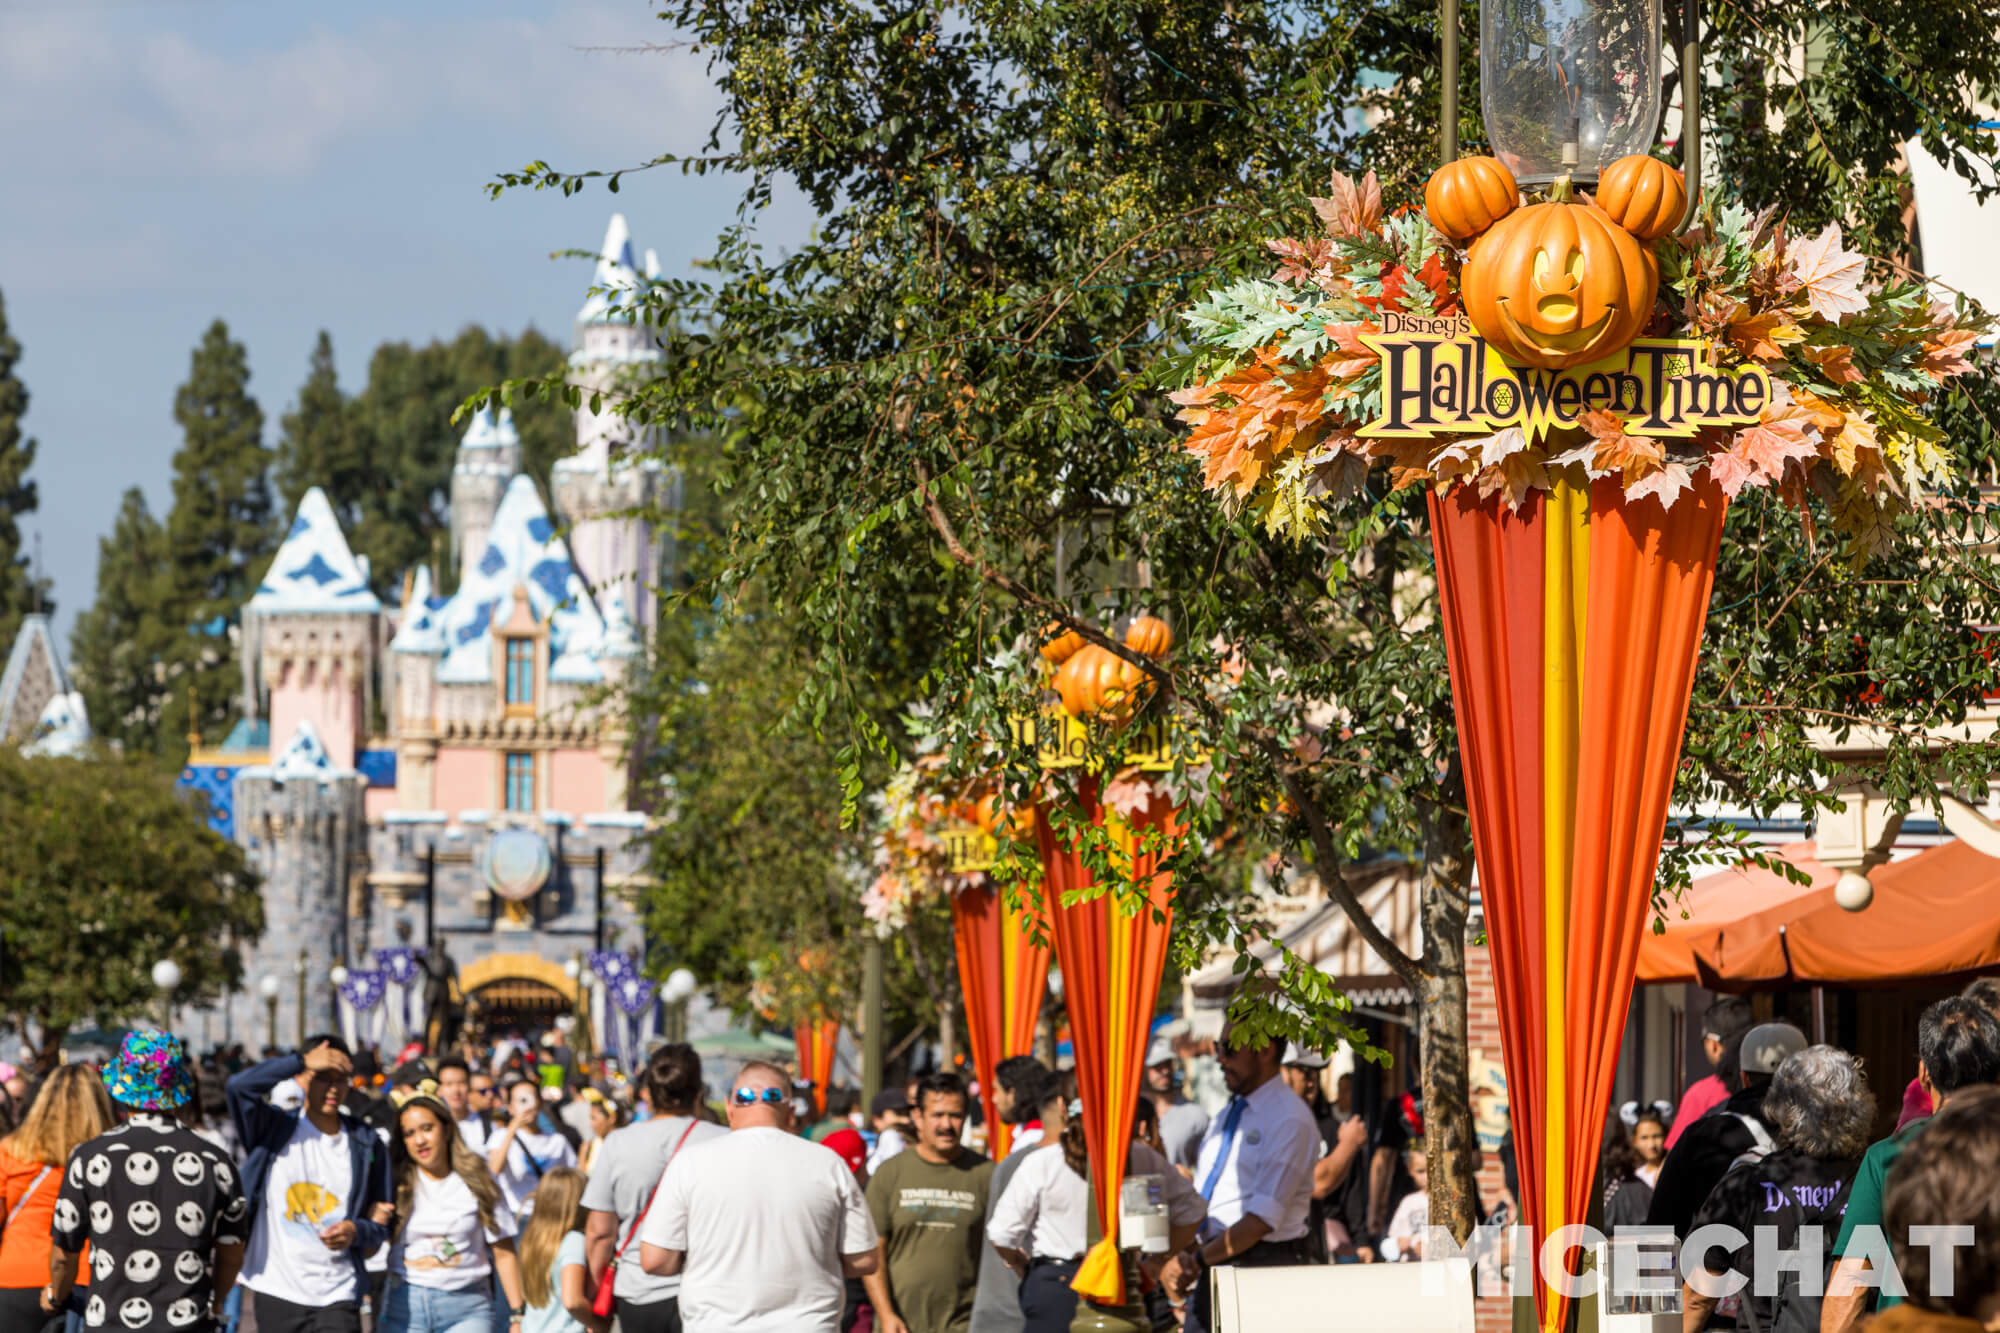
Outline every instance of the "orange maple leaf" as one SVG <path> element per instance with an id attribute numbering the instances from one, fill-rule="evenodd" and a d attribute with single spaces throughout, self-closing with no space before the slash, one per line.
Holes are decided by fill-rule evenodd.
<path id="1" fill-rule="evenodd" d="M 1733 319 L 1728 328 L 1729 339 L 1745 357 L 1759 361 L 1780 361 L 1785 356 L 1782 341 L 1796 341 L 1800 330 L 1790 324 L 1783 311 L 1767 311 L 1760 314 Z"/>
<path id="2" fill-rule="evenodd" d="M 1973 367 L 1965 354 L 1976 343 L 1978 335 L 1974 330 L 1948 329 L 1926 343 L 1922 369 L 1935 381 L 1941 382 L 1946 378 L 1966 372 Z"/>
<path id="3" fill-rule="evenodd" d="M 1768 485 L 1783 478 L 1787 461 L 1805 462 L 1818 457 L 1818 448 L 1805 434 L 1805 413 L 1803 409 L 1788 408 L 1780 415 L 1767 414 L 1760 424 L 1738 431 L 1729 450 L 1710 456 L 1710 470 L 1726 495 L 1732 499 L 1747 485 Z"/>
<path id="4" fill-rule="evenodd" d="M 1332 193 L 1330 198 L 1311 197 L 1309 201 L 1332 236 L 1359 236 L 1379 233 L 1382 214 L 1381 193 L 1375 172 L 1371 168 L 1358 183 L 1336 170 L 1331 173 Z"/>
<path id="5" fill-rule="evenodd" d="M 1364 321 L 1359 323 L 1323 325 L 1325 332 L 1333 339 L 1338 350 L 1328 355 L 1322 364 L 1333 377 L 1344 380 L 1356 378 L 1378 362 L 1380 354 L 1360 341 L 1361 336 L 1381 333 L 1380 326 L 1371 321 Z"/>
<path id="6" fill-rule="evenodd" d="M 1664 446 L 1650 437 L 1628 434 L 1623 419 L 1617 413 L 1604 409 L 1593 409 L 1582 414 L 1577 423 L 1598 442 L 1590 466 L 1596 473 L 1621 472 L 1629 483 L 1660 467 L 1665 455 Z"/>
<path id="7" fill-rule="evenodd" d="M 1204 485 L 1211 490 L 1228 484 L 1240 499 L 1255 489 L 1268 469 L 1280 456 L 1312 447 L 1323 434 L 1324 396 L 1331 380 L 1323 368 L 1316 366 L 1300 371 L 1271 347 L 1259 350 L 1251 363 L 1237 368 L 1212 383 L 1177 392 L 1169 397 L 1184 408 L 1178 417 L 1194 427 L 1184 447 L 1204 459 Z M 1229 400 L 1225 406 L 1213 406 L 1219 398 Z"/>
<path id="8" fill-rule="evenodd" d="M 1844 249 L 1841 229 L 1838 223 L 1832 223 L 1818 236 L 1809 240 L 1794 242 L 1786 256 L 1786 273 L 1789 284 L 1803 290 L 1813 313 L 1830 322 L 1838 323 L 1843 316 L 1867 309 L 1867 299 L 1860 290 L 1866 269 L 1866 256 Z"/>
<path id="9" fill-rule="evenodd" d="M 1853 349 L 1847 345 L 1809 346 L 1801 350 L 1805 359 L 1815 365 L 1836 385 L 1858 382 L 1864 378 L 1862 372 L 1853 365 Z"/>

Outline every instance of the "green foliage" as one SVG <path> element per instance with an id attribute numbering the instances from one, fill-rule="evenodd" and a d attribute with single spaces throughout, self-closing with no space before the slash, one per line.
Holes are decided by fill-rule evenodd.
<path id="1" fill-rule="evenodd" d="M 126 490 L 111 533 L 100 539 L 95 599 L 79 616 L 72 631 L 71 660 L 97 738 L 132 754 L 153 752 L 161 736 L 160 721 L 170 687 L 154 667 L 167 660 L 184 628 L 161 613 L 170 594 L 164 530 L 150 512 L 140 488 Z"/>
<path id="2" fill-rule="evenodd" d="M 1004 769 L 1010 794 L 1024 801 L 1042 774 L 1008 739 L 1007 716 L 1039 703 L 1031 653 L 1052 615 L 1106 628 L 1141 605 L 1175 624 L 1181 646 L 1156 672 L 1155 701 L 1211 759 L 1174 774 L 1193 835 L 1176 855 L 1175 966 L 1251 943 L 1260 901 L 1220 852 L 1270 853 L 1278 881 L 1309 865 L 1330 885 L 1350 862 L 1392 854 L 1420 862 L 1426 877 L 1423 957 L 1389 963 L 1441 1011 L 1457 975 L 1472 860 L 1422 497 L 1370 478 L 1359 502 L 1310 542 L 1274 541 L 1209 500 L 1163 391 L 1188 375 L 1176 317 L 1201 292 L 1273 272 L 1262 238 L 1293 230 L 1332 167 L 1377 169 L 1388 210 L 1413 201 L 1434 161 L 1437 119 L 1436 10 L 1415 0 L 987 0 L 882 6 L 807 0 L 679 0 L 665 16 L 708 57 L 723 104 L 708 155 L 678 165 L 746 173 L 741 219 L 718 239 L 710 280 L 661 290 L 665 375 L 627 405 L 637 419 L 716 431 L 730 511 L 709 592 L 784 625 L 761 672 L 796 671 L 793 714 L 842 738 L 835 777 L 852 788 L 906 740 L 896 705 L 927 699 L 956 770 Z M 1868 718 L 1889 736 L 1883 781 L 1908 800 L 1939 778 L 1978 784 L 1994 766 L 1990 746 L 1929 751 L 1922 733 L 1962 718 L 1991 676 L 1972 630 L 1996 610 L 1967 564 L 1892 557 L 1882 573 L 1855 574 L 1767 495 L 1741 503 L 1717 587 L 1677 805 L 1808 801 L 1824 780 L 1814 729 Z M 1807 91 L 1847 110 L 1837 144 L 1856 174 L 1814 179 L 1815 123 L 1801 114 L 1756 131 L 1744 97 L 1710 99 L 1724 175 L 1751 205 L 1782 204 L 1805 226 L 1859 211 L 1857 242 L 1882 246 L 1893 158 L 1920 118 L 1866 66 L 1843 58 L 1807 76 Z M 1843 10 L 1830 22 L 1843 33 L 1883 25 L 1876 68 L 1933 101 L 1946 138 L 1969 143 L 1970 101 L 1991 82 L 2000 32 L 1943 4 L 1910 4 L 1891 14 Z M 1259 1026 L 1325 1046 L 1348 1031 L 1343 1004 L 1281 963 L 1274 982 L 1291 1004 L 1240 1003 Z M 1462 1016 L 1426 1013 L 1426 1099 L 1466 1142 Z M 755 221 L 779 181 L 801 190 L 821 216 L 810 240 L 779 255 L 759 247 Z M 1753 5 L 1766 30 L 1806 34 L 1826 11 L 1808 0 Z M 1993 450 L 1985 431 L 1950 435 L 1960 476 L 1981 475 Z M 576 191 L 591 177 L 535 163 L 501 183 Z M 1136 575 L 1109 598 L 1071 596 L 1114 556 Z M 1730 50 L 1741 6 L 1717 2 L 1710 50 Z M 1451 1219 L 1470 1223 L 1469 1169 L 1440 1196 Z M 1955 492 L 1944 522 L 1972 535 L 1971 496 Z M 1460 99 L 1475 139 L 1476 66 L 1469 60 Z M 1666 887 L 1695 862 L 1676 852 Z"/>
<path id="3" fill-rule="evenodd" d="M 447 585 L 457 574 L 444 548 L 448 529 L 450 476 L 463 426 L 453 425 L 452 412 L 477 389 L 510 378 L 560 373 L 564 351 L 531 327 L 512 338 L 469 325 L 449 342 L 385 342 L 371 355 L 366 386 L 350 398 L 339 389 L 330 339 L 321 333 L 295 407 L 284 416 L 277 452 L 277 477 L 285 513 L 289 514 L 309 486 L 323 487 L 353 549 L 369 556 L 376 590 L 395 597 L 403 573 L 437 556 Z M 523 466 L 546 490 L 551 463 L 574 449 L 573 423 L 559 405 L 516 401 L 513 411 L 523 450 Z"/>
<path id="4" fill-rule="evenodd" d="M 268 479 L 273 455 L 263 442 L 264 414 L 250 392 L 247 353 L 219 318 L 208 328 L 192 356 L 189 377 L 176 394 L 174 411 L 183 439 L 174 459 L 173 506 L 163 526 L 168 573 L 164 596 L 151 611 L 179 632 L 163 639 L 166 649 L 160 664 L 172 685 L 161 712 L 161 729 L 151 748 L 170 762 L 178 761 L 187 734 L 197 730 L 212 741 L 220 740 L 240 714 L 240 671 L 229 631 L 260 580 L 281 535 Z"/>
<path id="5" fill-rule="evenodd" d="M 88 1021 L 107 1023 L 152 1013 L 158 998 L 149 974 L 153 963 L 169 956 L 182 967 L 183 980 L 171 999 L 178 1005 L 214 999 L 241 984 L 240 945 L 255 941 L 265 924 L 257 877 L 242 849 L 208 828 L 201 809 L 141 758 L 25 758 L 0 746 L 0 962 L 0 1010 L 33 1018 L 43 1029 L 50 1053 L 67 1029 Z"/>
<path id="6" fill-rule="evenodd" d="M 23 616 L 36 609 L 52 610 L 47 578 L 38 579 L 32 565 L 32 553 L 24 550 L 20 521 L 39 507 L 38 485 L 26 476 L 38 450 L 36 441 L 24 437 L 20 422 L 28 407 L 28 392 L 14 369 L 21 355 L 20 345 L 7 330 L 4 302 L 0 302 L 0 645 L 12 645 Z"/>

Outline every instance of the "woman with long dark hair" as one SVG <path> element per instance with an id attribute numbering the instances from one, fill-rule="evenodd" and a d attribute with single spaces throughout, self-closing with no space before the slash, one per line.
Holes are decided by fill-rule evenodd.
<path id="1" fill-rule="evenodd" d="M 1608 1120 L 1601 1157 L 1604 1194 L 1604 1218 L 1607 1232 L 1621 1226 L 1643 1226 L 1652 1201 L 1653 1189 L 1665 1152 L 1666 1116 L 1657 1106 L 1634 1111 L 1629 1123 L 1623 1111 L 1614 1113 Z"/>
<path id="2" fill-rule="evenodd" d="M 400 1103 L 394 1140 L 395 1213 L 388 1281 L 379 1328 L 385 1333 L 519 1333 L 525 1305 L 515 1250 L 516 1220 L 485 1162 L 462 1141 L 450 1111 L 434 1096 L 421 1092 Z M 511 1317 L 504 1327 L 496 1318 L 491 1283 L 496 1277 Z"/>

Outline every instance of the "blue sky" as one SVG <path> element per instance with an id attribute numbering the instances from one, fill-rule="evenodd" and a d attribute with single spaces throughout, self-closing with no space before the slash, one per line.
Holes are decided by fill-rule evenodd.
<path id="1" fill-rule="evenodd" d="M 619 195 L 512 194 L 490 202 L 481 188 L 497 172 L 540 158 L 559 166 L 625 166 L 662 152 L 696 152 L 707 135 L 717 98 L 694 55 L 607 50 L 673 36 L 644 0 L 347 1 L 335 7 L 270 3 L 266 0 L 0 0 L 0 140 L 9 146 L 0 202 L 0 289 L 32 402 L 26 426 L 40 442 L 41 510 L 27 519 L 55 585 L 61 636 L 93 595 L 98 539 L 110 527 L 123 488 L 137 483 L 163 515 L 178 438 L 171 403 L 199 333 L 219 315 L 246 346 L 270 438 L 300 385 L 316 330 L 330 330 L 345 385 L 354 389 L 377 342 L 448 336 L 469 322 L 512 331 L 531 323 L 563 341 L 590 282 L 586 263 L 547 258 L 556 249 L 596 248 L 613 208 L 627 213 L 638 249 L 655 248 L 668 275 L 684 274 L 734 213 L 737 183 L 665 170 L 628 177 Z M 761 228 L 775 242 L 804 235 L 804 206 L 781 198 Z"/>

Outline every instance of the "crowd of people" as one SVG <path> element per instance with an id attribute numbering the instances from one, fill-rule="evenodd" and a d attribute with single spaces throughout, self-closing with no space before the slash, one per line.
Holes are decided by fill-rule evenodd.
<path id="1" fill-rule="evenodd" d="M 18 1091 L 0 1148 L 0 1330 L 45 1333 L 97 1328 L 336 1333 L 1067 1333 L 1079 1310 L 1071 1280 L 1100 1235 L 1076 1075 L 1023 1055 L 1000 1064 L 990 1099 L 1011 1140 L 1001 1161 L 986 1156 L 976 1091 L 954 1072 L 935 1072 L 859 1105 L 849 1089 L 814 1089 L 774 1063 L 748 1062 L 714 1101 L 697 1054 L 685 1044 L 659 1045 L 630 1080 L 550 1042 L 380 1060 L 328 1034 L 252 1065 L 194 1061 L 168 1033 L 135 1031 L 105 1065 L 65 1064 Z M 2000 1329 L 2000 984 L 1984 980 L 1925 1011 L 1903 1124 L 1871 1145 L 1877 1102 L 1855 1057 L 1725 999 L 1706 1018 L 1713 1073 L 1673 1106 L 1629 1104 L 1611 1116 L 1601 1174 L 1604 1224 L 1661 1228 L 1683 1241 L 1682 1327 L 1835 1332 Z M 1207 1333 L 1211 1269 L 1422 1259 L 1430 1220 L 1421 1102 L 1405 1093 L 1363 1117 L 1317 1053 L 1223 1033 L 1214 1055 L 1226 1098 L 1212 1115 L 1184 1093 L 1182 1056 L 1164 1040 L 1150 1050 L 1124 1171 L 1155 1182 L 1167 1236 L 1131 1264 L 1131 1304 L 1154 1329 Z M 1941 1250 L 1923 1239 L 1931 1227 L 1970 1227 L 1971 1243 Z M 1819 1234 L 1834 1237 L 1820 1266 L 1788 1256 Z M 1484 1220 L 1507 1222 L 1512 1184 Z"/>

